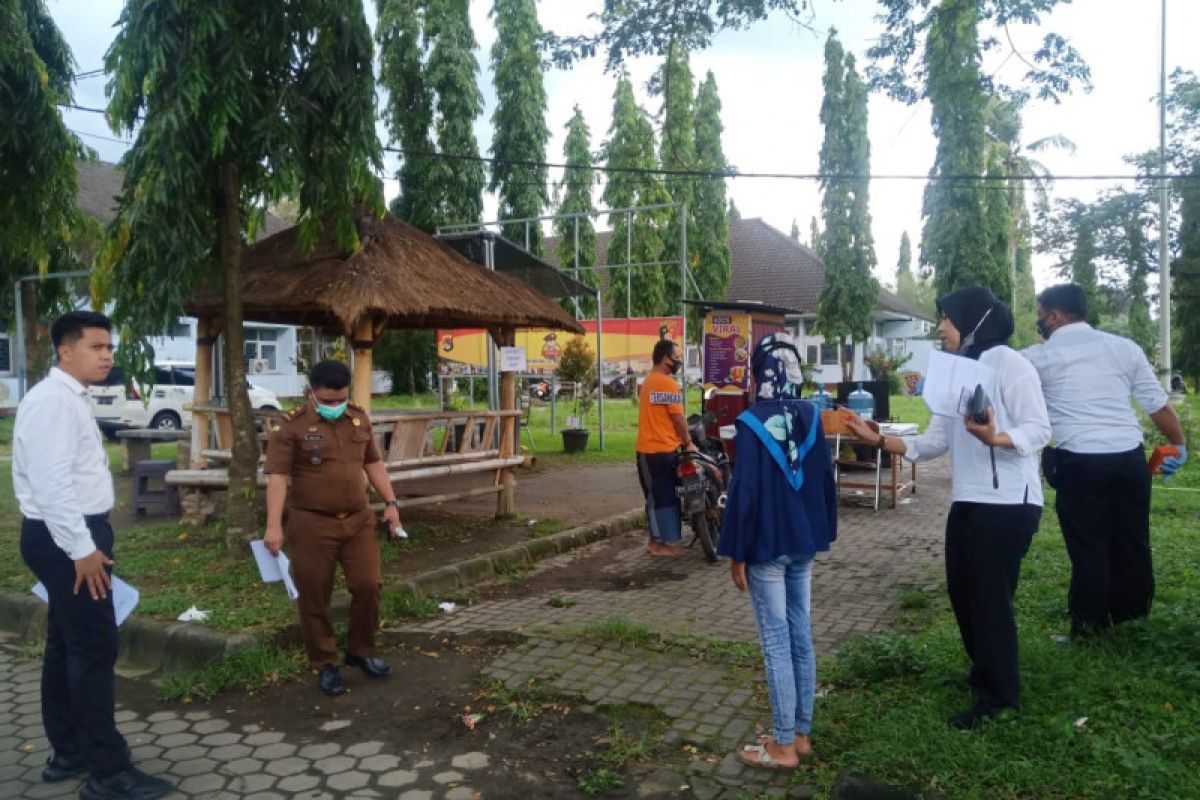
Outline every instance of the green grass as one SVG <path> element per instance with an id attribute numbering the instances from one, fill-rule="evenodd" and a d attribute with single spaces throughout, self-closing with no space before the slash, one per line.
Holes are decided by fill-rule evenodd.
<path id="1" fill-rule="evenodd" d="M 384 591 L 381 603 L 381 616 L 385 624 L 406 620 L 434 618 L 439 615 L 438 601 L 432 598 L 418 597 L 407 592 L 394 592 Z"/>
<path id="2" fill-rule="evenodd" d="M 624 787 L 624 779 L 616 772 L 607 768 L 602 768 L 585 773 L 578 780 L 577 785 L 580 790 L 590 796 L 619 789 Z"/>
<path id="3" fill-rule="evenodd" d="M 1200 518 L 1200 493 L 1155 489 L 1152 521 L 1157 591 L 1152 617 L 1127 624 L 1091 643 L 1058 644 L 1050 637 L 1066 632 L 1065 603 L 1070 566 L 1050 502 L 1024 565 L 1017 597 L 1023 679 L 1021 713 L 973 732 L 952 731 L 945 718 L 968 707 L 970 699 L 964 680 L 968 664 L 944 596 L 926 597 L 930 607 L 918 609 L 919 625 L 853 641 L 819 670 L 818 678 L 830 691 L 816 705 L 814 738 L 820 758 L 813 770 L 801 772 L 796 779 L 816 783 L 821 791 L 830 792 L 838 774 L 848 770 L 880 780 L 959 798 L 1076 797 L 1164 798 L 1200 796 L 1200 773 L 1194 766 L 1200 746 L 1200 554 L 1195 545 L 1196 520 Z"/>
<path id="4" fill-rule="evenodd" d="M 574 632 L 578 637 L 587 640 L 609 642 L 625 645 L 643 646 L 658 641 L 659 637 L 645 625 L 633 622 L 621 615 L 613 615 L 600 621 L 580 626 Z"/>
<path id="5" fill-rule="evenodd" d="M 171 673 L 164 677 L 157 691 L 159 699 L 170 702 L 190 702 L 194 700 L 210 700 L 218 695 L 235 690 L 253 692 L 299 675 L 304 669 L 303 656 L 299 651 L 285 652 L 274 650 L 250 650 L 238 652 L 196 671 Z"/>

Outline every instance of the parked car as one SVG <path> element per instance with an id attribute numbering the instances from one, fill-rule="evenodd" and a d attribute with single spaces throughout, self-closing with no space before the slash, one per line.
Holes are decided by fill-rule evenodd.
<path id="1" fill-rule="evenodd" d="M 94 415 L 101 430 L 110 438 L 114 438 L 117 430 L 137 428 L 179 429 L 190 426 L 195 376 L 195 365 L 188 363 L 160 363 L 155 366 L 155 383 L 153 387 L 138 386 L 135 382 L 126 390 L 123 371 L 118 367 L 114 367 L 104 384 L 89 387 Z M 256 409 L 280 411 L 283 407 L 274 392 L 250 383 L 249 393 L 252 406 Z"/>

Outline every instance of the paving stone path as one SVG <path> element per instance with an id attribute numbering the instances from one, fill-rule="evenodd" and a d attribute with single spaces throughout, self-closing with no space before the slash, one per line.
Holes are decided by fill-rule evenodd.
<path id="1" fill-rule="evenodd" d="M 545 594 L 483 603 L 410 629 L 456 633 L 490 630 L 522 632 L 530 640 L 496 660 L 484 672 L 515 687 L 534 681 L 553 691 L 583 697 L 597 705 L 643 704 L 657 708 L 670 720 L 666 744 L 688 744 L 707 752 L 730 753 L 722 760 L 696 759 L 679 779 L 699 799 L 733 800 L 757 792 L 782 789 L 788 776 L 745 767 L 730 752 L 756 732 L 769 730 L 769 708 L 764 697 L 751 695 L 744 672 L 718 663 L 700 663 L 677 648 L 661 651 L 580 641 L 579 632 L 615 616 L 667 638 L 754 642 L 758 639 L 748 599 L 733 587 L 726 562 L 710 567 L 692 554 L 654 567 L 670 571 L 673 579 L 626 591 L 594 589 L 556 591 L 552 605 Z M 847 638 L 884 629 L 898 613 L 902 586 L 930 592 L 939 587 L 944 518 L 949 502 L 948 463 L 939 462 L 921 467 L 919 494 L 896 508 L 876 512 L 865 506 L 842 506 L 839 518 L 839 537 L 830 552 L 819 555 L 814 566 L 812 612 L 814 642 L 819 654 L 830 654 Z M 603 571 L 614 576 L 638 574 L 648 559 L 635 543 L 620 553 Z M 544 561 L 539 570 L 569 568 L 573 561 L 590 557 L 587 549 Z"/>
<path id="2" fill-rule="evenodd" d="M 410 800 L 470 800 L 485 788 L 489 755 L 478 751 L 456 755 L 444 763 L 425 755 L 395 750 L 384 742 L 365 740 L 345 747 L 298 733 L 262 730 L 258 725 L 235 725 L 208 711 L 161 711 L 142 716 L 121 708 L 117 714 L 118 727 L 126 737 L 137 767 L 175 782 L 177 789 L 169 798 L 204 798 L 208 800 L 284 800 L 301 797 L 316 800 L 346 797 Z M 41 723 L 39 694 L 41 662 L 23 658 L 8 648 L 0 650 L 0 798 L 64 798 L 77 796 L 82 783 L 76 779 L 48 785 L 39 777 L 49 754 Z"/>
<path id="3" fill-rule="evenodd" d="M 686 636 L 746 643 L 756 640 L 748 600 L 731 586 L 727 565 L 709 567 L 696 555 L 662 567 L 680 573 L 627 591 L 557 589 L 553 606 L 547 594 L 485 602 L 408 630 L 454 633 L 493 630 L 523 633 L 529 638 L 485 667 L 485 674 L 517 687 L 535 678 L 545 687 L 596 705 L 635 703 L 656 707 L 670 723 L 664 744 L 714 754 L 683 766 L 644 771 L 638 778 L 638 797 L 692 796 L 703 800 L 786 795 L 787 775 L 743 768 L 729 752 L 768 722 L 767 702 L 735 667 L 717 661 L 699 663 L 685 649 L 602 646 L 571 634 L 582 626 L 617 615 L 671 639 Z M 420 800 L 488 797 L 488 753 L 461 753 L 441 759 L 367 739 L 347 746 L 321 740 L 320 731 L 263 730 L 255 725 L 236 724 L 210 711 L 161 711 L 143 716 L 122 708 L 117 717 L 139 767 L 178 782 L 173 798 L 248 799 L 375 797 Z M 818 558 L 813 579 L 813 629 L 818 651 L 828 654 L 848 637 L 884 628 L 898 611 L 898 587 L 933 588 L 939 584 L 943 520 L 948 504 L 948 479 L 945 465 L 922 466 L 920 495 L 895 510 L 843 507 L 839 537 L 832 552 Z M 76 796 L 80 783 L 42 784 L 40 774 L 49 751 L 41 726 L 39 692 L 40 662 L 21 656 L 13 646 L 0 646 L 0 798 L 52 798 Z M 633 542 L 604 569 L 614 575 L 635 575 L 648 568 L 639 543 Z M 538 570 L 549 570 L 594 556 L 603 543 L 544 562 Z"/>

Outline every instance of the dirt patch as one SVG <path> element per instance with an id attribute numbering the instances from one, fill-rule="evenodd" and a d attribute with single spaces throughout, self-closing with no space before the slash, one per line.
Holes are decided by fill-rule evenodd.
<path id="1" fill-rule="evenodd" d="M 427 769 L 446 769 L 454 756 L 474 752 L 486 752 L 490 762 L 482 788 L 489 797 L 550 799 L 585 796 L 578 783 L 601 765 L 597 759 L 613 723 L 608 710 L 580 709 L 581 699 L 549 697 L 533 689 L 526 693 L 495 693 L 480 677 L 481 668 L 512 646 L 493 637 L 389 636 L 380 654 L 389 660 L 394 676 L 385 680 L 371 680 L 355 669 L 342 668 L 349 693 L 333 699 L 319 693 L 312 675 L 255 693 L 221 696 L 206 704 L 166 705 L 156 699 L 153 686 L 146 681 L 119 679 L 118 695 L 124 705 L 144 715 L 169 707 L 181 713 L 203 709 L 235 725 L 251 724 L 286 733 L 290 744 L 330 742 L 346 746 L 369 740 L 385 742 L 384 752 L 399 755 L 406 769 L 423 762 L 433 762 Z M 636 776 L 649 766 L 630 763 L 626 772 L 625 786 L 602 795 L 615 798 L 635 797 Z M 622 724 L 631 736 L 639 736 L 650 724 L 635 714 L 621 716 Z M 464 713 L 484 713 L 472 730 L 463 721 Z M 321 731 L 321 726 L 334 721 L 351 723 L 335 731 Z"/>
<path id="2" fill-rule="evenodd" d="M 528 470 L 518 470 L 516 474 L 516 509 L 523 517 L 559 520 L 574 526 L 605 518 L 642 506 L 644 502 L 634 464 L 611 464 L 556 465 Z M 405 494 L 434 494 L 481 486 L 492 479 L 488 473 L 401 484 L 400 489 Z M 484 496 L 431 507 L 455 513 L 482 517 L 494 515 L 496 507 L 495 496 Z"/>
<path id="3" fill-rule="evenodd" d="M 645 550 L 646 534 L 641 531 L 631 531 L 597 543 L 544 563 L 536 569 L 521 575 L 519 580 L 494 582 L 475 587 L 472 591 L 478 598 L 488 600 L 521 598 L 540 595 L 552 595 L 559 591 L 578 591 L 582 590 L 621 591 L 645 589 L 664 582 L 684 580 L 698 569 L 712 568 L 704 562 L 698 546 L 684 550 L 684 555 L 674 558 L 659 558 L 646 556 L 633 562 L 634 567 L 616 566 L 617 559 L 631 549 Z M 685 533 L 685 543 L 691 536 Z"/>

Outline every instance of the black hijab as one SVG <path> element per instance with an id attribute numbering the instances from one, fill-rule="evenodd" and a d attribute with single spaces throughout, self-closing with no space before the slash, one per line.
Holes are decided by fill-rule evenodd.
<path id="1" fill-rule="evenodd" d="M 1006 344 L 1015 329 L 1012 313 L 1006 304 L 1000 301 L 989 289 L 982 287 L 968 287 L 951 293 L 938 299 L 936 304 L 939 312 L 945 315 L 960 333 L 962 344 L 957 354 L 977 360 L 982 353 L 998 345 Z"/>

